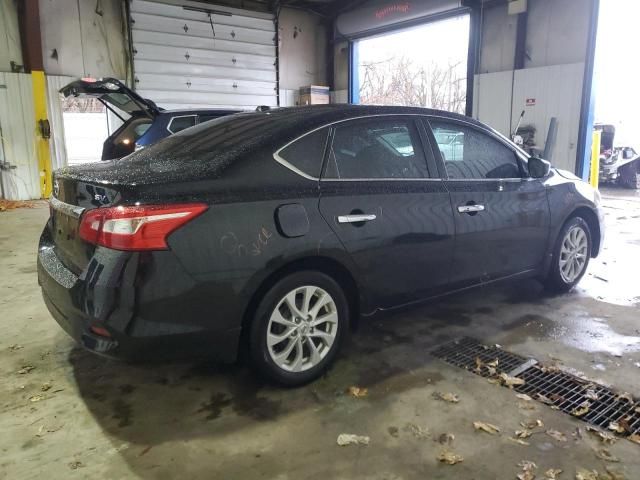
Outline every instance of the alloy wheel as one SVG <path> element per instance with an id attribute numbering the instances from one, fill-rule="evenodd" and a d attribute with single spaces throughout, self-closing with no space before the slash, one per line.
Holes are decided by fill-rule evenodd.
<path id="1" fill-rule="evenodd" d="M 281 369 L 291 372 L 300 372 L 305 371 L 319 364 L 329 352 L 336 339 L 338 328 L 338 311 L 335 301 L 328 292 L 318 286 L 301 286 L 290 291 L 279 301 L 271 314 L 266 332 L 266 340 L 269 353 L 272 360 Z"/>
<path id="2" fill-rule="evenodd" d="M 563 281 L 568 284 L 573 282 L 580 277 L 587 263 L 588 247 L 588 240 L 586 232 L 579 226 L 577 225 L 568 230 L 562 242 L 559 260 L 560 273 Z"/>

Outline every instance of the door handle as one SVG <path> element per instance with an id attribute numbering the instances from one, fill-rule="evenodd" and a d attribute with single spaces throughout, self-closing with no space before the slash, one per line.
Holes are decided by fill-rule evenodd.
<path id="1" fill-rule="evenodd" d="M 354 223 L 371 221 L 376 219 L 378 217 L 374 214 L 353 214 L 351 215 L 344 215 L 338 216 L 338 223 Z"/>
<path id="2" fill-rule="evenodd" d="M 485 210 L 485 206 L 480 204 L 475 204 L 471 205 L 462 205 L 457 207 L 458 212 L 461 213 L 471 213 L 480 212 Z"/>

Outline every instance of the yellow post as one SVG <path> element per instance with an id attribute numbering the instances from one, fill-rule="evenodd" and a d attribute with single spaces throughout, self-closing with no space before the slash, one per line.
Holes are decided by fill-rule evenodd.
<path id="1" fill-rule="evenodd" d="M 601 138 L 601 131 L 595 130 L 593 133 L 591 158 L 590 179 L 590 183 L 593 187 L 597 189 L 599 184 L 599 162 L 600 158 Z"/>
<path id="2" fill-rule="evenodd" d="M 40 190 L 42 198 L 47 198 L 51 195 L 52 189 L 52 172 L 49 145 L 49 138 L 50 134 L 47 113 L 46 82 L 44 72 L 42 71 L 33 70 L 31 73 L 32 77 L 32 87 L 35 119 L 36 121 L 35 129 L 36 147 L 40 179 Z"/>

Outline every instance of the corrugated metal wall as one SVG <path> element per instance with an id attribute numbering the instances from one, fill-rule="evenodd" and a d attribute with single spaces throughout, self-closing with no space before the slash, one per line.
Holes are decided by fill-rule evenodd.
<path id="1" fill-rule="evenodd" d="M 140 0 L 131 0 L 131 7 L 133 52 L 136 89 L 144 97 L 149 98 L 165 108 L 239 107 L 246 109 L 261 105 L 277 106 L 276 76 L 276 36 L 273 15 L 186 1 L 182 2 L 162 3 Z M 208 12 L 189 10 L 183 7 L 208 9 Z"/>
<path id="2" fill-rule="evenodd" d="M 32 78 L 30 74 L 0 73 L 0 132 L 5 162 L 17 168 L 1 170 L 4 197 L 11 200 L 24 200 L 40 198 L 38 162 L 36 154 L 36 128 L 32 90 Z"/>
<path id="3" fill-rule="evenodd" d="M 552 160 L 554 166 L 571 171 L 575 171 L 584 65 L 581 63 L 533 68 L 511 71 L 475 75 L 474 117 L 492 126 L 505 135 L 510 137 L 510 130 L 514 129 L 521 111 L 526 110 L 522 125 L 533 125 L 536 129 L 536 148 L 540 150 L 544 149 L 550 121 L 552 117 L 558 118 L 558 130 Z M 526 107 L 526 99 L 533 99 L 535 103 Z M 513 78 L 513 103 L 511 103 L 511 84 Z M 514 125 L 509 126 L 510 119 Z"/>

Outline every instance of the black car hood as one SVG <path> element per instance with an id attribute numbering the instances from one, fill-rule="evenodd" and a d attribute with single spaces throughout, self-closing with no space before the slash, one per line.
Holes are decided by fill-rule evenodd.
<path id="1" fill-rule="evenodd" d="M 105 78 L 97 81 L 79 80 L 70 83 L 63 87 L 60 91 L 65 97 L 91 97 L 96 98 L 110 107 L 118 109 L 125 112 L 130 115 L 137 115 L 144 114 L 152 118 L 156 116 L 162 109 L 158 107 L 150 100 L 143 98 L 118 80 L 113 78 Z"/>

